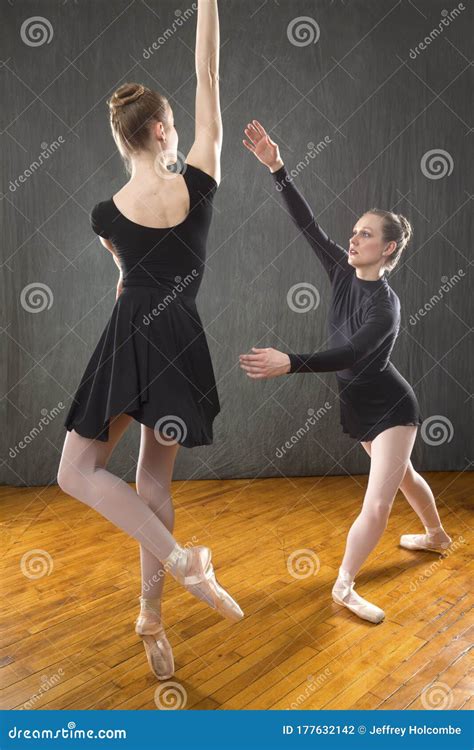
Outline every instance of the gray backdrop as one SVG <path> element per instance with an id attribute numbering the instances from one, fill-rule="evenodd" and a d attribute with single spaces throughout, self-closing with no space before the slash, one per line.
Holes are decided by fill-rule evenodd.
<path id="1" fill-rule="evenodd" d="M 247 120 L 257 116 L 278 140 L 289 168 L 300 164 L 298 182 L 328 234 L 346 247 L 355 220 L 373 205 L 404 213 L 414 223 L 413 243 L 389 281 L 402 301 L 402 327 L 392 360 L 415 388 L 426 422 L 416 441 L 413 460 L 419 470 L 462 470 L 470 466 L 469 443 L 472 412 L 469 389 L 470 352 L 468 306 L 472 294 L 470 276 L 472 226 L 469 221 L 472 164 L 467 163 L 472 94 L 469 66 L 472 11 L 468 1 L 454 18 L 444 0 L 336 2 L 222 0 L 222 101 L 225 132 L 223 172 L 208 249 L 208 267 L 198 300 L 213 359 L 222 410 L 214 423 L 215 444 L 178 452 L 175 478 L 259 477 L 367 472 L 368 459 L 359 444 L 341 433 L 334 374 L 303 374 L 252 382 L 238 367 L 238 355 L 256 345 L 303 352 L 325 347 L 329 285 L 319 263 L 278 204 L 268 172 L 240 145 Z M 17 485 L 54 483 L 65 433 L 63 421 L 79 379 L 114 305 L 117 268 L 90 228 L 88 215 L 92 205 L 113 195 L 127 179 L 108 128 L 106 98 L 124 81 L 140 81 L 168 95 L 174 108 L 181 149 L 186 153 L 193 140 L 195 16 L 186 21 L 190 2 L 105 0 L 3 2 L 2 129 L 3 328 L 2 385 L 2 482 Z M 134 422 L 117 449 L 109 467 L 121 476 L 133 481 L 140 429 Z M 313 409 L 316 424 L 307 426 Z M 277 450 L 289 440 L 285 455 Z"/>

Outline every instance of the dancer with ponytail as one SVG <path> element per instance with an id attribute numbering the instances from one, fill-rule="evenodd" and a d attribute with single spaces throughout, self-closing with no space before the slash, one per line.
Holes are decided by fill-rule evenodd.
<path id="1" fill-rule="evenodd" d="M 418 403 L 412 388 L 389 360 L 400 326 L 400 301 L 385 277 L 396 266 L 411 236 L 411 227 L 406 218 L 388 211 L 372 208 L 359 218 L 353 229 L 348 251 L 330 239 L 317 223 L 310 207 L 296 187 L 281 158 L 279 148 L 256 119 L 246 127 L 244 145 L 272 173 L 275 186 L 289 215 L 310 245 L 329 277 L 332 289 L 332 298 L 329 316 L 330 348 L 324 351 L 302 354 L 283 352 L 270 348 L 253 348 L 252 353 L 240 355 L 240 365 L 249 378 L 260 379 L 288 374 L 335 371 L 338 385 L 342 430 L 351 437 L 359 441 L 371 458 L 369 479 L 361 511 L 349 530 L 344 556 L 332 592 L 333 599 L 362 618 L 376 623 L 384 619 L 384 611 L 354 592 L 354 578 L 380 539 L 386 527 L 396 493 L 400 489 L 425 527 L 425 534 L 401 535 L 400 545 L 413 550 L 445 550 L 451 542 L 441 523 L 432 491 L 424 479 L 414 469 L 410 458 L 418 427 L 422 422 Z"/>
<path id="2" fill-rule="evenodd" d="M 142 637 L 150 667 L 159 679 L 168 679 L 174 672 L 173 653 L 162 624 L 161 603 L 165 572 L 169 573 L 191 593 L 232 621 L 242 619 L 243 611 L 215 579 L 209 547 L 180 545 L 173 536 L 174 512 L 170 489 L 174 463 L 179 446 L 192 447 L 212 443 L 212 423 L 220 408 L 209 350 L 195 300 L 202 280 L 213 199 L 219 183 L 222 130 L 219 97 L 219 25 L 217 0 L 198 0 L 196 67 L 197 79 L 195 141 L 181 169 L 169 170 L 177 161 L 178 136 L 170 103 L 160 93 L 136 82 L 120 86 L 109 100 L 111 131 L 131 179 L 114 196 L 96 205 L 91 214 L 92 227 L 120 269 L 116 300 L 108 322 L 86 368 L 65 421 L 67 432 L 58 473 L 58 484 L 67 493 L 90 506 L 139 542 L 142 579 L 139 614 L 135 631 Z M 133 418 L 142 425 L 135 491 L 105 468 L 113 451 Z"/>

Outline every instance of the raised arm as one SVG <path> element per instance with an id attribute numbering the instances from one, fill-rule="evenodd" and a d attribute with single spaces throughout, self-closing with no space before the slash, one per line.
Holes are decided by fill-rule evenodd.
<path id="1" fill-rule="evenodd" d="M 219 183 L 220 179 L 220 159 L 223 134 L 219 90 L 219 54 L 220 38 L 217 0 L 198 0 L 198 12 L 196 46 L 196 74 L 197 78 L 195 140 L 186 160 L 189 164 L 198 168 L 210 175 Z"/>
<path id="2" fill-rule="evenodd" d="M 348 255 L 344 249 L 332 240 L 328 236 L 317 223 L 312 210 L 305 199 L 296 187 L 281 158 L 278 145 L 272 141 L 263 127 L 258 121 L 254 120 L 244 131 L 248 139 L 243 141 L 244 145 L 264 164 L 268 167 L 273 176 L 276 189 L 281 195 L 285 208 L 296 226 L 304 235 L 331 279 L 337 265 L 346 266 Z"/>

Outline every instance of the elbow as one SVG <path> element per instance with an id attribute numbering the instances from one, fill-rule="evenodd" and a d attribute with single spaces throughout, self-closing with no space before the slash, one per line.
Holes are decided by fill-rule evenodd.
<path id="1" fill-rule="evenodd" d="M 218 70 L 213 68 L 209 66 L 210 67 L 202 68 L 198 69 L 197 74 L 197 79 L 198 85 L 206 88 L 212 91 L 218 90 L 219 86 L 219 74 Z"/>

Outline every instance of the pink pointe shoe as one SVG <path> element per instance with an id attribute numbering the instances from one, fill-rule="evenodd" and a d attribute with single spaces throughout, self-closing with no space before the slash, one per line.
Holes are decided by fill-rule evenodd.
<path id="1" fill-rule="evenodd" d="M 161 619 L 161 604 L 159 600 L 147 599 L 140 597 L 141 609 L 140 614 L 136 621 L 135 631 L 142 639 L 147 659 L 150 669 L 159 680 L 165 680 L 171 678 L 174 673 L 174 660 L 171 646 L 166 636 Z"/>
<path id="2" fill-rule="evenodd" d="M 436 539 L 439 538 L 439 528 L 434 530 L 426 530 L 429 532 L 425 534 L 411 534 L 401 535 L 399 543 L 401 547 L 411 550 L 424 550 L 437 552 L 446 550 L 452 542 L 452 539 L 447 535 L 447 540 L 441 542 Z"/>
<path id="3" fill-rule="evenodd" d="M 217 581 L 211 560 L 212 556 L 211 550 L 204 546 L 198 546 L 182 549 L 177 544 L 176 551 L 172 552 L 168 558 L 162 561 L 172 575 L 193 595 L 206 603 L 226 618 L 233 621 L 238 621 L 243 618 L 244 613 L 237 603 L 223 587 Z"/>
<path id="4" fill-rule="evenodd" d="M 380 608 L 361 597 L 353 590 L 354 582 L 346 572 L 341 573 L 341 570 L 332 590 L 332 597 L 335 602 L 347 608 L 362 619 L 375 623 L 381 622 L 385 617 L 384 611 Z"/>

